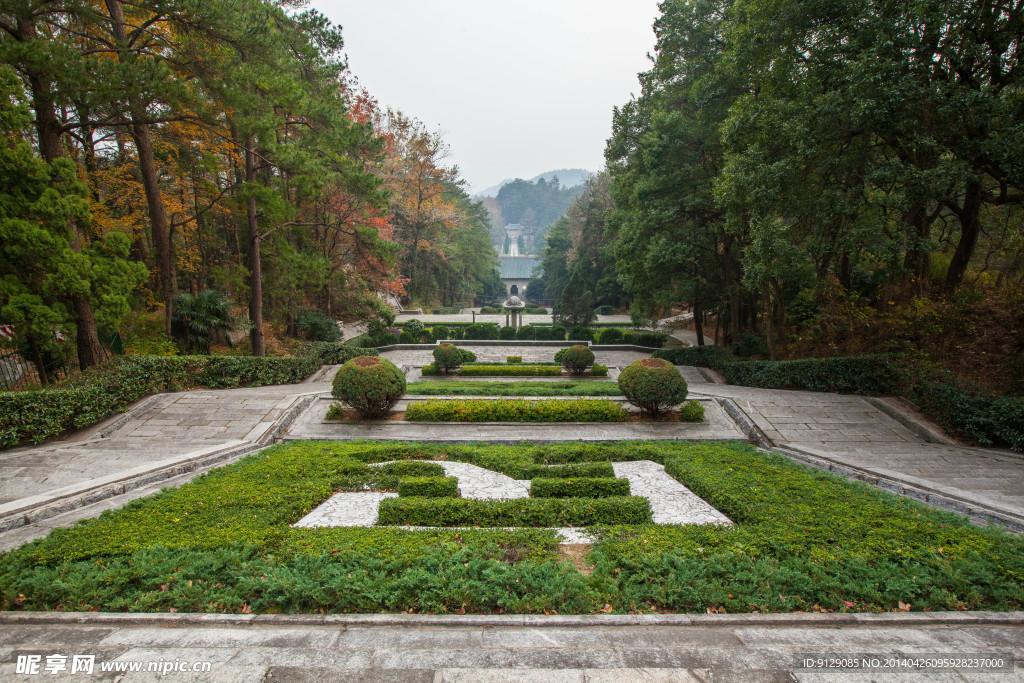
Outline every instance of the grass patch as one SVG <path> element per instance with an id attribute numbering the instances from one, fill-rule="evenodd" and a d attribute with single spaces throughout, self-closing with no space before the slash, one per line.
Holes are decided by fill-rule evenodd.
<path id="1" fill-rule="evenodd" d="M 543 382 L 525 381 L 503 382 L 463 382 L 452 380 L 450 381 L 423 381 L 408 383 L 406 391 L 407 395 L 419 395 L 478 396 L 482 395 L 499 396 L 621 396 L 622 392 L 614 382 L 592 381 Z"/>
<path id="2" fill-rule="evenodd" d="M 87 611 L 310 612 L 532 612 L 589 613 L 610 604 L 615 611 L 733 612 L 814 611 L 889 611 L 908 604 L 912 610 L 1016 610 L 1024 608 L 1024 539 L 993 528 L 975 528 L 964 518 L 759 452 L 746 445 L 667 442 L 573 443 L 507 446 L 360 442 L 296 442 L 274 446 L 196 478 L 193 482 L 140 500 L 0 555 L 0 600 L 4 609 Z M 293 524 L 337 490 L 395 489 L 408 469 L 368 467 L 373 463 L 433 460 L 467 462 L 525 480 L 552 471 L 541 466 L 584 465 L 646 459 L 665 464 L 667 472 L 730 517 L 736 527 L 635 524 L 593 527 L 600 539 L 585 562 L 594 569 L 589 577 L 558 556 L 556 535 L 544 529 L 487 529 L 410 531 L 394 528 L 292 529 Z"/>

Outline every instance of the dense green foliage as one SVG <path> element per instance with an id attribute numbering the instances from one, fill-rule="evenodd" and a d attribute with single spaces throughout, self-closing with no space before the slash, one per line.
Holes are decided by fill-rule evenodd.
<path id="1" fill-rule="evenodd" d="M 967 519 L 757 452 L 748 445 L 642 442 L 485 445 L 299 442 L 275 446 L 74 527 L 56 529 L 47 537 L 0 556 L 0 605 L 3 609 L 85 611 L 301 612 L 450 612 L 454 610 L 585 613 L 611 605 L 615 612 L 652 611 L 698 612 L 723 607 L 729 612 L 897 610 L 901 601 L 913 610 L 1020 610 L 1024 605 L 1024 539 L 994 528 L 976 528 Z M 384 528 L 294 528 L 290 526 L 338 490 L 395 489 L 398 480 L 367 463 L 442 459 L 479 465 L 520 480 L 562 468 L 539 466 L 649 460 L 664 464 L 668 473 L 727 515 L 736 526 L 625 525 L 595 528 L 599 539 L 588 559 L 596 566 L 589 578 L 556 559 L 557 538 L 552 531 L 479 529 L 414 531 Z M 590 471 L 574 476 L 602 476 Z"/>
<path id="2" fill-rule="evenodd" d="M 635 361 L 622 370 L 618 378 L 618 384 L 620 389 L 630 403 L 640 408 L 646 413 L 654 415 L 679 405 L 686 399 L 688 388 L 685 380 L 676 368 L 665 360 L 654 358 L 648 358 Z"/>
<path id="3" fill-rule="evenodd" d="M 494 382 L 424 381 L 408 383 L 406 393 L 410 395 L 521 396 L 621 396 L 621 391 L 615 382 L 586 381 L 564 382 L 544 382 L 526 381 Z"/>
<path id="4" fill-rule="evenodd" d="M 537 477 L 531 480 L 530 495 L 534 498 L 600 498 L 616 496 L 630 496 L 630 488 L 628 479 L 609 477 L 567 478 L 563 477 L 550 478 Z"/>
<path id="5" fill-rule="evenodd" d="M 699 423 L 704 422 L 705 413 L 705 409 L 702 403 L 696 399 L 692 399 L 683 403 L 680 407 L 680 418 L 682 422 Z"/>
<path id="6" fill-rule="evenodd" d="M 574 345 L 574 346 L 562 349 L 557 352 L 554 357 L 555 361 L 561 363 L 563 368 L 571 374 L 576 375 L 581 375 L 585 373 L 589 367 L 593 365 L 595 358 L 594 354 L 587 346 L 581 345 Z"/>
<path id="7" fill-rule="evenodd" d="M 518 224 L 533 231 L 537 237 L 524 247 L 521 253 L 536 253 L 544 242 L 544 237 L 551 225 L 563 215 L 571 202 L 582 191 L 582 186 L 564 187 L 556 176 L 550 180 L 539 178 L 533 182 L 521 179 L 516 179 L 500 188 L 494 201 L 500 210 L 500 235 L 503 240 L 505 236 L 504 228 L 506 224 Z"/>
<path id="8" fill-rule="evenodd" d="M 364 417 L 377 418 L 387 415 L 404 394 L 406 386 L 405 377 L 401 370 L 390 361 L 384 358 L 362 356 L 344 363 L 335 374 L 332 384 L 332 396 L 350 405 Z"/>
<path id="9" fill-rule="evenodd" d="M 529 400 L 515 399 L 460 399 L 450 400 L 435 399 L 431 400 L 410 402 L 404 415 L 407 421 L 458 422 L 620 422 L 628 419 L 628 412 L 618 403 L 605 399 L 554 399 Z"/>
<path id="10" fill-rule="evenodd" d="M 325 363 L 319 355 L 307 355 L 290 358 L 265 358 L 230 356 L 150 356 L 134 355 L 114 359 L 54 388 L 30 391 L 0 393 L 0 447 L 14 446 L 26 441 L 37 443 L 93 424 L 116 412 L 124 411 L 129 404 L 151 393 L 198 388 L 227 388 L 297 383 L 309 376 Z"/>
<path id="11" fill-rule="evenodd" d="M 401 477 L 444 477 L 444 470 L 441 465 L 434 463 L 407 460 L 387 463 L 380 466 L 379 470 L 386 475 Z"/>
<path id="12" fill-rule="evenodd" d="M 513 365 L 465 365 L 459 369 L 456 375 L 470 377 L 515 376 L 536 376 L 541 377 L 554 376 L 562 376 L 562 369 L 558 366 L 537 365 L 529 364 Z M 435 364 L 422 367 L 422 376 L 436 376 L 441 374 Z"/>
<path id="13" fill-rule="evenodd" d="M 614 467 L 608 462 L 583 462 L 570 464 L 554 465 L 531 465 L 523 467 L 519 472 L 519 478 L 529 480 L 540 478 L 548 479 L 555 478 L 615 478 Z"/>
<path id="14" fill-rule="evenodd" d="M 379 508 L 379 525 L 391 525 L 477 527 L 500 526 L 533 527 L 585 526 L 597 524 L 642 524 L 651 522 L 651 511 L 649 501 L 641 497 L 606 497 L 602 498 L 529 498 L 509 500 L 482 500 L 447 498 L 393 498 L 382 501 Z"/>
<path id="15" fill-rule="evenodd" d="M 436 498 L 457 497 L 459 492 L 457 477 L 433 476 L 421 476 L 419 477 L 405 477 L 399 482 L 398 489 L 399 497 L 414 497 Z"/>
<path id="16" fill-rule="evenodd" d="M 442 374 L 448 374 L 458 369 L 462 364 L 476 359 L 476 355 L 467 350 L 455 346 L 449 343 L 442 343 L 434 349 L 433 354 L 434 362 L 433 367 Z"/>

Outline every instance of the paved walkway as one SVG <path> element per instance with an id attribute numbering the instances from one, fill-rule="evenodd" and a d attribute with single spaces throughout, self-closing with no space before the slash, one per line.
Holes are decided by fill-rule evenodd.
<path id="1" fill-rule="evenodd" d="M 549 616 L 436 618 L 405 615 L 262 616 L 248 619 L 243 615 L 44 615 L 20 619 L 18 614 L 0 615 L 0 679 L 5 681 L 80 680 L 82 675 L 48 674 L 42 671 L 48 655 L 66 655 L 69 667 L 75 655 L 95 656 L 93 680 L 138 681 L 194 681 L 208 683 L 273 681 L 304 682 L 353 681 L 391 683 L 526 683 L 738 682 L 827 681 L 1006 682 L 1022 680 L 1022 671 L 1009 661 L 1024 658 L 1024 614 L 945 614 L 929 615 L 709 615 L 658 617 Z M 983 672 L 963 666 L 919 671 L 886 667 L 897 659 L 982 658 L 1004 662 L 1002 668 Z M 184 674 L 144 672 L 151 662 L 161 665 L 209 663 L 209 672 Z M 17 675 L 17 656 L 41 656 L 40 674 Z M 836 673 L 813 667 L 816 659 L 871 665 Z M 99 672 L 117 665 L 142 667 L 138 673 Z"/>

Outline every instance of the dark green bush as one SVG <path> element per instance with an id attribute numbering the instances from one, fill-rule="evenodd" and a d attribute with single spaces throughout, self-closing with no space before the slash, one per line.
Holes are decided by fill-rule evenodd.
<path id="1" fill-rule="evenodd" d="M 680 407 L 681 417 L 681 422 L 700 423 L 704 421 L 705 413 L 705 409 L 702 403 L 694 399 L 692 399 L 683 403 Z"/>
<path id="2" fill-rule="evenodd" d="M 517 329 L 511 326 L 505 326 L 500 328 L 499 333 L 499 338 L 503 340 L 515 340 Z"/>
<path id="3" fill-rule="evenodd" d="M 619 375 L 618 384 L 629 402 L 650 414 L 657 414 L 669 408 L 679 405 L 686 398 L 688 387 L 680 372 L 671 364 L 665 360 L 654 358 L 647 358 L 635 361 L 624 369 Z"/>
<path id="4" fill-rule="evenodd" d="M 562 370 L 560 366 L 538 365 L 475 365 L 463 366 L 459 371 L 459 375 L 464 377 L 511 376 L 561 376 Z"/>
<path id="5" fill-rule="evenodd" d="M 333 342 L 340 341 L 342 335 L 335 321 L 324 312 L 310 309 L 302 309 L 296 317 L 295 322 L 296 328 L 302 332 L 306 338 L 321 342 Z"/>
<path id="6" fill-rule="evenodd" d="M 506 356 L 506 364 L 521 364 L 523 359 L 522 360 L 522 356 Z"/>
<path id="7" fill-rule="evenodd" d="M 561 363 L 564 368 L 571 373 L 577 375 L 583 375 L 589 366 L 593 365 L 595 358 L 594 354 L 587 346 L 579 345 L 575 345 L 571 347 L 562 349 L 557 352 L 554 357 L 555 361 Z"/>
<path id="8" fill-rule="evenodd" d="M 640 333 L 637 338 L 636 344 L 640 346 L 651 348 L 659 348 L 663 347 L 667 339 L 666 335 L 655 333 Z"/>
<path id="9" fill-rule="evenodd" d="M 435 340 L 440 341 L 446 340 L 450 338 L 450 332 L 448 327 L 443 325 L 437 325 L 432 328 L 432 334 Z"/>
<path id="10" fill-rule="evenodd" d="M 614 469 L 610 462 L 586 462 L 552 466 L 534 465 L 525 466 L 519 473 L 516 478 L 530 480 L 541 478 L 615 478 Z"/>
<path id="11" fill-rule="evenodd" d="M 476 323 L 468 326 L 465 330 L 465 334 L 463 338 L 467 340 L 497 340 L 499 337 L 499 327 L 494 323 Z"/>
<path id="12" fill-rule="evenodd" d="M 608 369 L 605 365 L 595 363 L 591 368 L 590 373 L 591 377 L 606 377 L 608 373 Z"/>
<path id="13" fill-rule="evenodd" d="M 444 470 L 442 466 L 436 463 L 417 461 L 396 461 L 382 465 L 378 468 L 382 473 L 390 476 L 409 477 L 444 477 Z"/>
<path id="14" fill-rule="evenodd" d="M 630 495 L 630 486 L 628 479 L 610 477 L 608 478 L 535 478 L 531 480 L 530 495 L 534 498 L 603 498 Z"/>
<path id="15" fill-rule="evenodd" d="M 402 479 L 399 483 L 398 490 L 399 497 L 449 498 L 457 497 L 459 493 L 458 486 L 458 481 L 457 477 L 433 476 L 411 477 Z"/>
<path id="16" fill-rule="evenodd" d="M 595 308 L 595 315 L 613 315 L 613 307 L 609 305 L 602 305 Z"/>
<path id="17" fill-rule="evenodd" d="M 424 329 L 424 325 L 421 320 L 414 319 L 404 322 L 401 326 L 402 331 L 409 333 L 415 337 Z"/>
<path id="18" fill-rule="evenodd" d="M 470 362 L 476 358 L 475 354 L 467 350 L 458 347 L 449 343 L 442 343 L 435 348 L 433 352 L 434 363 L 432 367 L 442 374 L 450 373 L 459 368 L 464 363 Z M 426 366 L 421 373 L 425 375 L 428 374 Z"/>
<path id="19" fill-rule="evenodd" d="M 417 343 L 416 337 L 410 332 L 406 331 L 402 331 L 399 336 L 397 340 L 399 344 L 413 344 Z"/>
<path id="20" fill-rule="evenodd" d="M 587 499 L 529 498 L 510 500 L 482 500 L 455 498 L 393 498 L 382 501 L 379 507 L 379 525 L 447 527 L 455 526 L 482 527 L 505 526 L 532 527 L 587 526 L 597 524 L 642 524 L 651 522 L 651 511 L 648 499 L 641 497 L 610 497 Z"/>
<path id="21" fill-rule="evenodd" d="M 289 358 L 228 356 L 153 356 L 132 355 L 118 358 L 79 375 L 57 387 L 41 390 L 0 393 L 0 447 L 9 447 L 28 441 L 36 443 L 95 423 L 116 412 L 125 410 L 127 405 L 148 394 L 196 388 L 227 388 L 298 383 L 319 369 L 323 363 L 318 356 L 306 355 Z"/>
<path id="22" fill-rule="evenodd" d="M 516 337 L 517 340 L 533 340 L 537 339 L 537 330 L 538 328 L 532 325 L 524 325 L 517 330 Z"/>
<path id="23" fill-rule="evenodd" d="M 410 421 L 457 422 L 620 422 L 628 420 L 628 411 L 618 403 L 605 399 L 540 400 L 504 399 L 459 399 L 453 400 L 436 399 L 411 402 L 406 409 L 405 418 Z"/>
<path id="24" fill-rule="evenodd" d="M 622 342 L 623 338 L 623 331 L 617 328 L 605 328 L 600 330 L 597 337 L 597 343 L 603 345 L 618 344 Z"/>
<path id="25" fill-rule="evenodd" d="M 403 373 L 388 359 L 364 356 L 346 362 L 335 375 L 332 386 L 332 395 L 351 406 L 365 417 L 376 418 L 386 416 L 405 393 L 406 383 Z"/>
<path id="26" fill-rule="evenodd" d="M 791 389 L 843 393 L 859 393 L 873 396 L 899 393 L 902 378 L 898 365 L 887 356 L 873 356 L 845 357 L 783 361 L 756 361 L 727 363 L 721 369 L 727 381 L 733 384 L 774 389 Z"/>
<path id="27" fill-rule="evenodd" d="M 568 341 L 580 341 L 593 343 L 594 339 L 594 332 L 588 327 L 580 325 L 573 326 L 568 335 Z"/>
<path id="28" fill-rule="evenodd" d="M 721 371 L 728 364 L 733 362 L 730 353 L 724 347 L 715 345 L 657 350 L 651 355 L 656 358 L 662 358 L 675 365 L 703 367 Z"/>

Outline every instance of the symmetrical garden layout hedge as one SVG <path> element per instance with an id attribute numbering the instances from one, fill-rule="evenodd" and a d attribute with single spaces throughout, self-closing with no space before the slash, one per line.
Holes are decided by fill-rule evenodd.
<path id="1" fill-rule="evenodd" d="M 756 451 L 749 445 L 639 442 L 507 446 L 360 442 L 296 442 L 272 447 L 170 489 L 74 527 L 55 530 L 46 538 L 0 556 L 0 598 L 5 609 L 85 611 L 343 612 L 534 612 L 589 613 L 610 604 L 617 612 L 725 610 L 731 612 L 895 610 L 906 604 L 913 610 L 1018 610 L 1024 607 L 1024 539 L 993 528 L 975 528 L 964 518 Z M 590 528 L 598 538 L 588 559 L 593 573 L 586 576 L 558 555 L 556 532 L 544 529 L 443 529 L 420 531 L 381 526 L 370 528 L 295 528 L 291 526 L 338 491 L 395 490 L 403 477 L 436 475 L 435 467 L 409 473 L 393 465 L 370 468 L 369 463 L 416 460 L 467 462 L 522 480 L 554 472 L 548 465 L 573 465 L 562 473 L 588 477 L 607 475 L 610 462 L 649 460 L 663 464 L 670 475 L 733 520 L 735 527 L 651 525 L 636 518 Z"/>

